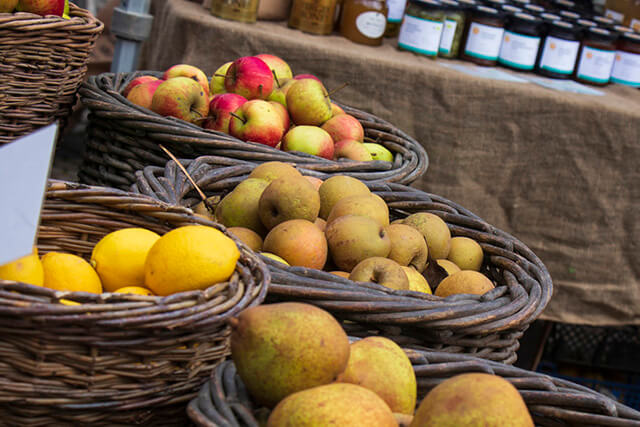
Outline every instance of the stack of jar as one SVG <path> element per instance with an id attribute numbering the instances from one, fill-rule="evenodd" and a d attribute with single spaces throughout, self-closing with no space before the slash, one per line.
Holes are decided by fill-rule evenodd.
<path id="1" fill-rule="evenodd" d="M 602 17 L 585 18 L 576 12 L 563 10 L 551 13 L 542 7 L 519 0 L 506 4 L 504 0 L 483 0 L 482 4 L 473 0 L 408 0 L 399 31 L 398 48 L 433 58 L 438 57 L 459 58 L 485 66 L 493 66 L 497 64 L 520 71 L 532 71 L 551 78 L 571 78 L 584 83 L 596 85 L 605 85 L 611 81 L 640 88 L 640 36 L 627 28 L 615 25 L 610 19 Z M 556 0 L 556 5 L 570 6 L 571 0 Z M 393 21 L 397 27 L 397 12 Z"/>

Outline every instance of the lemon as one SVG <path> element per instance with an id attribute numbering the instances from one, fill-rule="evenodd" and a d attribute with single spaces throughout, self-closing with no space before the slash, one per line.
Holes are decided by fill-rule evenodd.
<path id="1" fill-rule="evenodd" d="M 113 292 L 120 288 L 128 286 L 144 286 L 144 266 L 147 254 L 156 241 L 161 237 L 155 232 L 141 228 L 127 228 L 112 232 L 103 237 L 95 246 L 92 252 L 91 263 L 100 277 L 105 292 Z"/>
<path id="2" fill-rule="evenodd" d="M 0 279 L 26 283 L 38 286 L 43 286 L 44 274 L 42 264 L 37 253 L 37 248 L 34 247 L 32 254 L 25 256 L 6 264 L 0 266 Z"/>
<path id="3" fill-rule="evenodd" d="M 102 287 L 99 276 L 87 261 L 78 256 L 71 254 L 55 252 L 50 252 L 42 257 L 42 264 L 44 272 L 44 286 L 56 290 L 75 291 L 79 291 L 95 293 L 102 293 Z"/>
<path id="4" fill-rule="evenodd" d="M 172 230 L 164 235 L 156 242 L 148 253 L 145 265 L 145 286 L 151 290 L 157 295 L 164 296 L 179 292 L 192 290 L 203 289 L 214 284 L 228 280 L 234 272 L 240 253 L 234 241 L 215 228 L 201 225 L 189 225 Z"/>
<path id="5" fill-rule="evenodd" d="M 128 287 L 123 287 L 114 291 L 116 293 L 132 294 L 141 295 L 153 295 L 153 294 L 150 290 L 143 287 L 135 286 L 126 286 Z"/>

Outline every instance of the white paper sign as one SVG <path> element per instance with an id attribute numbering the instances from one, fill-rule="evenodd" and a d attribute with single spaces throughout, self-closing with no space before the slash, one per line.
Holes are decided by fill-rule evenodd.
<path id="1" fill-rule="evenodd" d="M 58 129 L 58 124 L 52 124 L 35 132 L 0 147 L 0 265 L 7 263 L 31 253 L 35 240 L 48 176 Z"/>

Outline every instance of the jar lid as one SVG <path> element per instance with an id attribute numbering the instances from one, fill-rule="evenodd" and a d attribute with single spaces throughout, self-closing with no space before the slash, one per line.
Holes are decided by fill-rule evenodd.
<path id="1" fill-rule="evenodd" d="M 555 0 L 553 3 L 559 8 L 568 9 L 572 9 L 576 7 L 576 3 L 574 1 L 568 0 Z"/>
<path id="2" fill-rule="evenodd" d="M 607 26 L 611 26 L 615 24 L 615 20 L 614 22 L 612 19 L 602 16 L 595 16 L 591 19 L 595 22 L 602 25 Z"/>
<path id="3" fill-rule="evenodd" d="M 566 19 L 573 20 L 577 20 L 581 18 L 581 17 L 578 13 L 562 10 L 564 11 L 560 11 L 559 14 L 560 16 Z"/>
<path id="4" fill-rule="evenodd" d="M 542 22 L 540 19 L 532 15 L 525 13 L 515 13 L 509 17 L 509 24 L 513 26 L 521 28 L 523 30 L 527 29 L 536 31 L 540 29 Z"/>
<path id="5" fill-rule="evenodd" d="M 460 10 L 461 8 L 460 4 L 455 0 L 440 0 L 440 4 L 442 5 L 442 9 L 451 11 L 454 10 Z"/>
<path id="6" fill-rule="evenodd" d="M 558 15 L 552 13 L 544 12 L 546 13 L 542 13 L 538 16 L 546 22 L 551 22 L 559 20 L 561 20 L 561 17 Z"/>
<path id="7" fill-rule="evenodd" d="M 477 5 L 477 2 L 474 0 L 458 0 L 458 4 L 464 9 L 467 10 L 471 9 Z"/>
<path id="8" fill-rule="evenodd" d="M 586 31 L 584 37 L 589 39 L 589 40 L 605 42 L 607 43 L 615 41 L 617 38 L 617 34 L 602 28 L 594 27 L 589 27 Z"/>
<path id="9" fill-rule="evenodd" d="M 579 31 L 581 31 L 573 24 L 565 21 L 557 20 L 547 24 L 548 26 L 548 34 L 550 35 L 563 36 L 570 39 L 577 40 Z"/>
<path id="10" fill-rule="evenodd" d="M 535 13 L 537 14 L 545 12 L 545 10 L 543 7 L 536 5 L 530 4 L 528 4 L 524 6 L 524 9 L 526 9 L 526 11 Z"/>
<path id="11" fill-rule="evenodd" d="M 525 5 L 530 3 L 530 0 L 511 0 L 512 5 L 513 4 L 521 7 Z"/>
<path id="12" fill-rule="evenodd" d="M 577 25 L 582 27 L 584 28 L 588 28 L 597 27 L 597 24 L 594 22 L 589 20 L 583 19 L 578 19 L 576 22 Z"/>
<path id="13" fill-rule="evenodd" d="M 513 14 L 522 12 L 522 9 L 512 5 L 506 4 L 501 6 L 501 10 L 510 14 Z"/>
<path id="14" fill-rule="evenodd" d="M 635 32 L 630 28 L 625 26 L 619 25 L 615 25 L 612 29 L 617 32 L 622 34 L 625 33 L 631 33 Z"/>
<path id="15" fill-rule="evenodd" d="M 499 9 L 501 6 L 506 4 L 506 0 L 484 0 L 485 5 L 496 9 Z"/>
<path id="16" fill-rule="evenodd" d="M 496 19 L 500 19 L 505 16 L 497 10 L 493 8 L 485 6 L 478 5 L 473 9 L 473 15 L 479 17 L 484 17 Z"/>

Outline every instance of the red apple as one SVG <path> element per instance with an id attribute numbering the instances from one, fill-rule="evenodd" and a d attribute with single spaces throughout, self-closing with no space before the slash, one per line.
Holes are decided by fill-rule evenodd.
<path id="1" fill-rule="evenodd" d="M 250 100 L 242 105 L 234 114 L 229 124 L 229 134 L 244 141 L 253 141 L 273 147 L 277 146 L 281 139 L 284 132 L 282 118 L 273 105 L 266 101 L 262 100 Z"/>
<path id="2" fill-rule="evenodd" d="M 311 79 L 304 79 L 294 82 L 287 92 L 286 97 L 287 107 L 293 122 L 297 125 L 304 125 L 319 126 L 331 118 L 331 102 L 327 92 L 323 85 L 319 81 Z"/>
<path id="3" fill-rule="evenodd" d="M 160 80 L 154 76 L 150 76 L 146 75 L 145 76 L 141 76 L 133 79 L 125 88 L 122 94 L 124 97 L 128 97 L 129 92 L 136 86 L 147 82 Z"/>
<path id="4" fill-rule="evenodd" d="M 274 85 L 274 78 L 268 65 L 262 59 L 255 57 L 241 57 L 232 63 L 227 70 L 225 80 L 225 88 L 227 92 L 239 94 L 250 100 L 255 99 L 266 99 L 272 92 Z"/>
<path id="5" fill-rule="evenodd" d="M 345 112 L 341 107 L 336 104 L 332 102 L 331 105 L 332 113 L 332 117 L 334 117 L 341 114 L 345 114 Z"/>
<path id="6" fill-rule="evenodd" d="M 218 68 L 215 72 L 210 81 L 209 87 L 210 89 L 210 94 L 212 95 L 224 93 L 226 92 L 224 84 L 225 80 L 226 73 L 228 69 L 232 63 L 232 61 L 229 61 Z"/>
<path id="7" fill-rule="evenodd" d="M 237 111 L 240 106 L 247 102 L 246 98 L 236 94 L 226 93 L 215 95 L 209 104 L 209 117 L 205 122 L 203 126 L 207 129 L 214 130 L 226 133 L 229 133 L 229 123 L 232 117 L 231 113 Z"/>
<path id="8" fill-rule="evenodd" d="M 267 101 L 271 104 L 281 117 L 284 131 L 287 132 L 290 126 L 290 118 L 287 109 L 281 104 L 277 102 L 273 101 Z"/>
<path id="9" fill-rule="evenodd" d="M 293 77 L 293 79 L 297 80 L 308 79 L 312 79 L 317 80 L 317 81 L 322 83 L 320 79 L 315 76 L 311 74 L 300 74 Z"/>
<path id="10" fill-rule="evenodd" d="M 9 13 L 13 12 L 16 8 L 18 3 L 18 0 L 0 0 L 0 13 Z"/>
<path id="11" fill-rule="evenodd" d="M 159 85 L 163 83 L 163 80 L 156 79 L 134 86 L 129 92 L 127 99 L 131 102 L 139 106 L 149 109 L 151 109 L 152 102 L 153 96 L 155 92 Z"/>
<path id="12" fill-rule="evenodd" d="M 162 82 L 157 88 L 153 96 L 151 108 L 154 112 L 164 116 L 172 116 L 193 123 L 198 122 L 207 116 L 209 107 L 208 97 L 199 83 L 188 77 L 175 77 Z"/>
<path id="13" fill-rule="evenodd" d="M 350 139 L 345 139 L 335 143 L 334 152 L 334 157 L 337 159 L 344 158 L 356 161 L 372 161 L 373 159 L 371 155 L 367 149 L 362 142 L 356 140 Z"/>
<path id="14" fill-rule="evenodd" d="M 297 151 L 322 157 L 328 159 L 332 159 L 334 152 L 334 145 L 330 135 L 325 131 L 319 127 L 315 126 L 301 125 L 303 126 L 296 126 L 288 131 L 285 135 L 282 141 L 282 151 Z"/>
<path id="15" fill-rule="evenodd" d="M 322 125 L 322 128 L 330 134 L 334 142 L 336 142 L 347 139 L 356 140 L 362 142 L 364 138 L 364 130 L 360 122 L 353 116 L 346 114 L 341 114 L 331 118 Z"/>
<path id="16" fill-rule="evenodd" d="M 43 16 L 50 15 L 62 16 L 64 11 L 65 0 L 18 0 L 17 9 L 19 11 L 32 13 Z"/>
<path id="17" fill-rule="evenodd" d="M 283 60 L 279 57 L 269 54 L 260 54 L 255 56 L 261 59 L 268 65 L 275 77 L 276 83 L 276 87 L 281 87 L 289 80 L 293 77 L 291 69 L 289 65 Z"/>
<path id="18" fill-rule="evenodd" d="M 162 78 L 166 80 L 177 77 L 186 77 L 191 78 L 200 84 L 208 98 L 209 94 L 209 85 L 207 77 L 203 71 L 196 67 L 191 65 L 185 64 L 179 64 L 173 66 L 166 70 Z"/>

